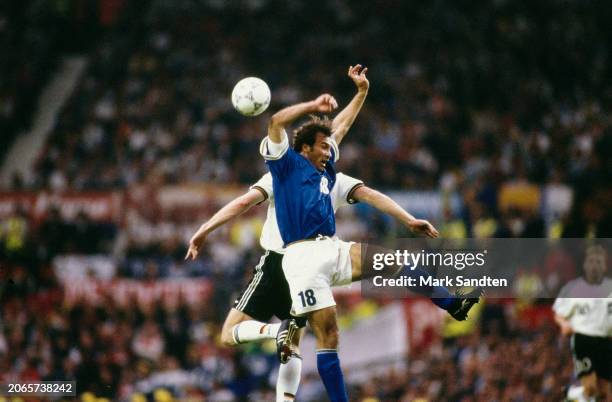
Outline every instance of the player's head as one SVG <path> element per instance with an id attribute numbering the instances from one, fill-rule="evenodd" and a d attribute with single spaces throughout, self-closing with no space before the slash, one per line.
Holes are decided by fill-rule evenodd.
<path id="1" fill-rule="evenodd" d="M 294 131 L 293 146 L 294 151 L 298 152 L 306 158 L 319 170 L 324 170 L 327 162 L 331 156 L 331 145 L 330 141 L 331 133 L 331 122 L 326 119 L 321 119 L 317 117 L 313 117 L 310 121 L 302 125 Z"/>
<path id="2" fill-rule="evenodd" d="M 584 277 L 588 283 L 597 284 L 601 283 L 605 276 L 607 269 L 607 254 L 605 249 L 600 245 L 594 245 L 587 248 L 584 263 Z"/>

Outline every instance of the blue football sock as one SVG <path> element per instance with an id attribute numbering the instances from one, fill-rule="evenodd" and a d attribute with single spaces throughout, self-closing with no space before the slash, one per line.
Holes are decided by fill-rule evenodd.
<path id="1" fill-rule="evenodd" d="M 337 351 L 334 349 L 322 349 L 317 351 L 317 368 L 331 402 L 348 402 L 348 397 Z"/>
<path id="2" fill-rule="evenodd" d="M 456 298 L 453 294 L 451 294 L 447 288 L 443 286 L 426 285 L 424 286 L 410 286 L 409 290 L 416 293 L 430 298 L 433 303 L 444 310 L 448 310 Z M 416 282 L 420 284 L 421 278 L 427 278 L 433 276 L 426 271 L 419 268 L 412 268 L 407 265 L 400 271 L 400 275 L 416 279 Z"/>

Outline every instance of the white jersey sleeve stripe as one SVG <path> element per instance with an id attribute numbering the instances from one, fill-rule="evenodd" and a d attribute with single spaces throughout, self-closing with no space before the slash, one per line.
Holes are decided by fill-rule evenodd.
<path id="1" fill-rule="evenodd" d="M 268 200 L 268 195 L 266 191 L 261 187 L 257 185 L 254 185 L 250 188 L 253 189 L 260 191 L 264 197 L 265 198 L 256 204 L 257 205 L 259 205 Z"/>
<path id="2" fill-rule="evenodd" d="M 257 182 L 252 185 L 249 189 L 256 189 L 261 192 L 264 196 L 264 201 L 273 199 L 273 186 L 271 174 L 268 172 L 261 177 Z M 262 203 L 260 202 L 258 205 Z"/>
<path id="3" fill-rule="evenodd" d="M 355 199 L 353 196 L 355 191 L 359 188 L 364 186 L 364 183 L 362 182 L 356 184 L 351 188 L 346 197 L 346 202 L 349 204 L 355 204 L 359 202 L 359 200 Z"/>
<path id="4" fill-rule="evenodd" d="M 337 162 L 340 158 L 339 148 L 338 145 L 335 140 L 331 137 L 330 136 L 330 140 L 331 146 L 334 152 L 335 157 L 334 162 Z"/>
<path id="5" fill-rule="evenodd" d="M 273 142 L 269 140 L 269 137 L 265 137 L 260 144 L 260 153 L 265 160 L 277 160 L 283 157 L 289 148 L 289 143 L 287 135 L 285 133 L 283 141 L 279 144 Z"/>

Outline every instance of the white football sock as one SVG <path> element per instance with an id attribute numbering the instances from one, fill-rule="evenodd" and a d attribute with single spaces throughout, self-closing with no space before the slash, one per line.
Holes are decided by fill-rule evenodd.
<path id="1" fill-rule="evenodd" d="M 268 324 L 253 320 L 247 320 L 249 321 L 244 321 L 237 324 L 232 328 L 232 336 L 236 344 L 259 340 L 272 339 L 276 338 L 280 325 L 280 323 L 272 324 Z"/>
<path id="2" fill-rule="evenodd" d="M 293 401 L 297 392 L 301 376 L 302 360 L 300 356 L 293 355 L 291 359 L 285 364 L 280 365 L 276 387 L 276 402 L 280 402 Z M 293 395 L 293 398 L 286 397 L 285 394 Z"/>

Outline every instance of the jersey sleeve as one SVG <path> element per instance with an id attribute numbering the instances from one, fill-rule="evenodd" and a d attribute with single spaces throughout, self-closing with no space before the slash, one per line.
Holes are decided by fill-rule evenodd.
<path id="1" fill-rule="evenodd" d="M 268 200 L 273 200 L 273 190 L 272 177 L 270 173 L 267 173 L 261 177 L 257 182 L 250 187 L 250 189 L 255 189 L 260 191 L 264 196 L 264 200 L 259 203 L 260 204 Z"/>
<path id="2" fill-rule="evenodd" d="M 272 161 L 281 159 L 287 152 L 289 148 L 289 144 L 288 137 L 285 130 L 283 131 L 284 137 L 280 144 L 275 143 L 271 141 L 268 136 L 264 137 L 260 144 L 260 153 L 266 161 Z"/>
<path id="3" fill-rule="evenodd" d="M 557 298 L 553 305 L 553 311 L 564 318 L 568 318 L 572 315 L 573 311 L 573 304 L 571 298 Z"/>
<path id="4" fill-rule="evenodd" d="M 330 137 L 331 148 L 332 154 L 332 159 L 334 163 L 338 161 L 340 157 L 339 148 L 337 142 L 332 138 L 334 137 Z"/>
<path id="5" fill-rule="evenodd" d="M 269 137 L 265 137 L 260 144 L 260 153 L 265 160 L 269 168 L 271 174 L 279 179 L 283 179 L 289 172 L 296 162 L 296 154 L 289 146 L 288 138 L 285 131 L 283 141 L 279 144 L 274 143 L 269 140 Z"/>
<path id="6" fill-rule="evenodd" d="M 571 288 L 573 284 L 570 282 L 561 289 L 558 297 L 555 301 L 552 307 L 553 311 L 557 314 L 565 318 L 569 318 L 573 313 L 574 306 L 573 299 L 569 297 Z"/>
<path id="7" fill-rule="evenodd" d="M 338 173 L 336 177 L 336 181 L 334 189 L 332 190 L 336 208 L 349 205 L 354 204 L 359 201 L 353 198 L 354 191 L 358 188 L 364 186 L 363 181 L 342 173 Z"/>

